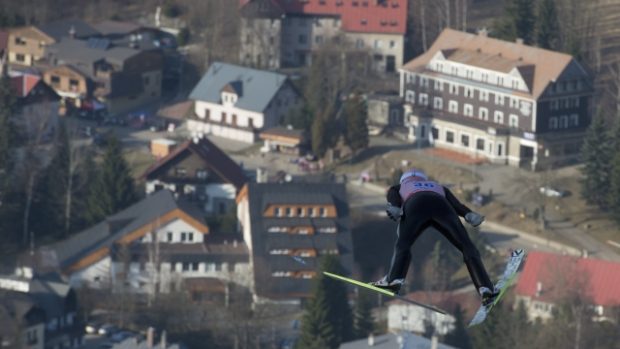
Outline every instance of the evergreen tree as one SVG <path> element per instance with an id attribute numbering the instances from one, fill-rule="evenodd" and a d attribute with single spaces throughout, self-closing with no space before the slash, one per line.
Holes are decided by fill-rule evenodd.
<path id="1" fill-rule="evenodd" d="M 497 25 L 497 36 L 502 39 L 512 41 L 517 38 L 522 38 L 525 44 L 532 44 L 534 40 L 536 18 L 534 11 L 534 0 L 509 0 L 506 6 L 504 18 Z"/>
<path id="2" fill-rule="evenodd" d="M 88 207 L 88 219 L 91 224 L 99 221 L 107 216 L 115 213 L 127 207 L 137 201 L 138 197 L 134 185 L 133 178 L 131 177 L 129 167 L 122 155 L 122 149 L 118 140 L 113 135 L 108 140 L 100 171 L 92 186 L 87 205 Z"/>
<path id="3" fill-rule="evenodd" d="M 464 312 L 458 304 L 454 312 L 455 321 L 454 325 L 454 329 L 446 335 L 444 339 L 444 343 L 449 345 L 463 349 L 472 349 L 472 345 L 468 334 L 465 325 Z"/>
<path id="4" fill-rule="evenodd" d="M 612 218 L 620 224 L 620 120 L 616 120 L 615 123 L 613 132 L 610 138 L 613 142 L 613 148 L 612 153 L 614 154 L 612 160 L 610 178 L 610 184 L 607 196 L 607 205 L 611 211 Z"/>
<path id="5" fill-rule="evenodd" d="M 0 177 L 4 171 L 5 176 L 11 172 L 12 161 L 11 156 L 14 144 L 13 134 L 14 130 L 11 120 L 14 110 L 15 102 L 15 98 L 11 90 L 10 82 L 8 77 L 0 77 Z"/>
<path id="6" fill-rule="evenodd" d="M 374 323 L 372 313 L 372 306 L 370 293 L 362 291 L 357 293 L 357 301 L 355 305 L 354 314 L 354 327 L 353 331 L 354 335 L 354 338 L 364 338 L 373 333 L 374 327 Z"/>
<path id="7" fill-rule="evenodd" d="M 301 334 L 299 340 L 296 345 L 296 349 L 337 348 L 341 343 L 352 339 L 353 332 L 352 323 L 352 316 L 347 297 L 347 289 L 344 283 L 326 277 L 319 272 L 314 285 L 313 295 L 305 309 L 302 321 Z M 336 257 L 331 255 L 325 257 L 321 262 L 320 270 L 338 273 L 343 273 Z"/>
<path id="8" fill-rule="evenodd" d="M 596 115 L 586 134 L 581 154 L 584 165 L 581 170 L 583 175 L 581 186 L 581 193 L 588 203 L 599 205 L 601 207 L 606 207 L 610 182 L 610 176 L 612 168 L 613 150 L 612 143 L 609 136 L 607 123 L 601 115 Z"/>
<path id="9" fill-rule="evenodd" d="M 369 142 L 367 120 L 368 116 L 366 103 L 365 102 L 360 95 L 355 95 L 354 97 L 350 98 L 345 102 L 344 109 L 346 124 L 346 138 L 347 143 L 354 153 L 358 152 L 358 151 L 367 147 Z"/>
<path id="10" fill-rule="evenodd" d="M 554 0 L 540 0 L 538 7 L 536 33 L 536 42 L 539 47 L 552 50 L 557 48 L 559 37 L 559 24 L 557 11 Z"/>

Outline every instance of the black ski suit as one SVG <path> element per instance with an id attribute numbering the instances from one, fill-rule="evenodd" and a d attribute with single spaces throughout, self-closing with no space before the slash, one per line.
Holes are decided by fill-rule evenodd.
<path id="1" fill-rule="evenodd" d="M 421 191 L 412 195 L 403 203 L 399 193 L 400 185 L 395 185 L 388 190 L 387 198 L 391 205 L 401 207 L 403 213 L 397 231 L 398 236 L 393 253 L 390 269 L 387 275 L 387 281 L 390 282 L 396 279 L 405 279 L 411 260 L 410 248 L 427 227 L 432 226 L 436 229 L 453 245 L 462 253 L 463 257 L 471 278 L 478 291 L 483 285 L 491 290 L 494 288 L 484 267 L 479 252 L 472 242 L 458 216 L 463 217 L 472 210 L 457 200 L 448 188 L 444 187 L 445 197 L 433 192 Z"/>

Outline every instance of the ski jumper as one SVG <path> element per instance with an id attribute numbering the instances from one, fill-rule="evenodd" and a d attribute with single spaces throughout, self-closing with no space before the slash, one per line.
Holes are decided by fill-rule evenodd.
<path id="1" fill-rule="evenodd" d="M 472 211 L 460 202 L 448 189 L 435 182 L 416 177 L 410 177 L 403 180 L 401 184 L 391 187 L 387 196 L 390 203 L 395 206 L 402 207 L 403 214 L 397 229 L 397 238 L 389 271 L 387 275 L 388 282 L 398 279 L 405 279 L 411 260 L 410 248 L 425 229 L 431 226 L 438 230 L 444 237 L 462 253 L 463 257 L 471 278 L 477 290 L 483 286 L 493 290 L 493 285 L 483 265 L 479 252 L 472 242 L 458 216 L 463 216 Z"/>

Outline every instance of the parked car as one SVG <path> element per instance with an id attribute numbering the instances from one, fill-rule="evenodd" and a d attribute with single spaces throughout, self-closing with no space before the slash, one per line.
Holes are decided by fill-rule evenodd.
<path id="1" fill-rule="evenodd" d="M 539 188 L 540 193 L 548 197 L 564 197 L 568 195 L 568 191 L 563 190 L 559 190 L 555 188 L 547 186 L 544 186 Z"/>
<path id="2" fill-rule="evenodd" d="M 85 328 L 85 332 L 88 334 L 98 334 L 98 332 L 101 326 L 101 324 L 97 322 L 90 322 L 86 324 Z"/>
<path id="3" fill-rule="evenodd" d="M 113 334 L 112 334 L 110 338 L 113 343 L 119 343 L 123 341 L 128 338 L 135 336 L 135 333 L 134 333 L 127 331 L 123 331 L 125 330 L 117 332 Z"/>

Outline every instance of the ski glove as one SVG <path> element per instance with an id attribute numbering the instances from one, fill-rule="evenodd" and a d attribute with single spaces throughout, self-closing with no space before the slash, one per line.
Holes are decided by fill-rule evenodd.
<path id="1" fill-rule="evenodd" d="M 465 221 L 466 221 L 471 225 L 475 227 L 479 226 L 483 221 L 484 221 L 485 217 L 475 212 L 471 211 L 465 215 Z"/>
<path id="2" fill-rule="evenodd" d="M 393 220 L 393 221 L 397 221 L 401 218 L 402 214 L 402 209 L 399 207 L 397 207 L 389 203 L 388 202 L 386 212 L 389 218 Z"/>

